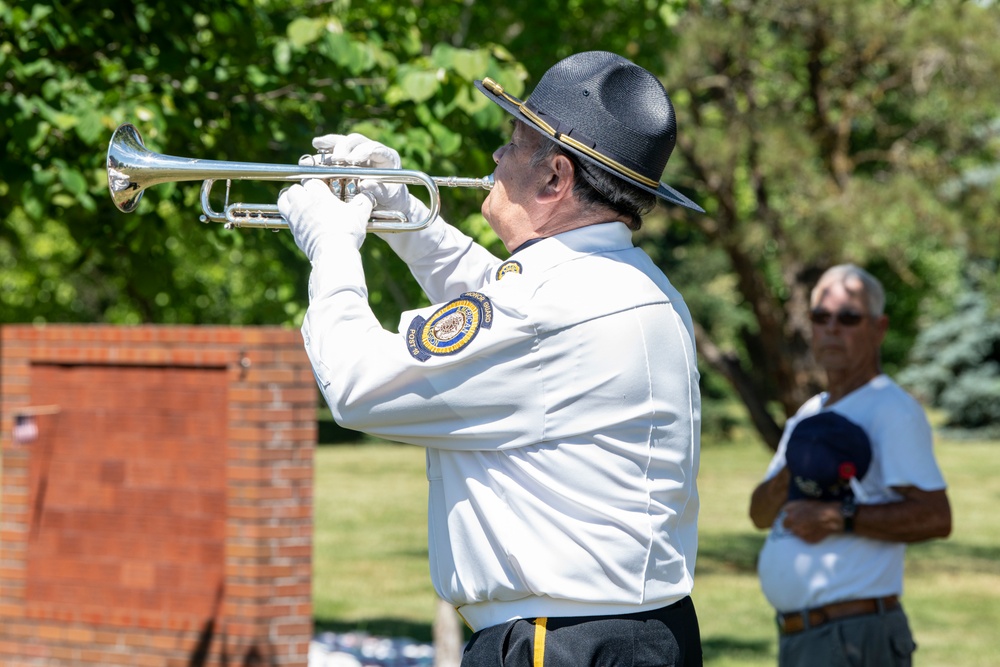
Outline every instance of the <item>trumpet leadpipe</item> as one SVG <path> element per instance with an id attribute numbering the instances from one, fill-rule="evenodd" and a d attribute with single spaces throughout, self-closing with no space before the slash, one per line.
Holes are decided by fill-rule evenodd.
<path id="1" fill-rule="evenodd" d="M 494 177 L 492 173 L 481 178 L 448 176 L 449 177 L 431 177 L 435 184 L 440 187 L 480 188 L 488 191 L 494 187 Z"/>

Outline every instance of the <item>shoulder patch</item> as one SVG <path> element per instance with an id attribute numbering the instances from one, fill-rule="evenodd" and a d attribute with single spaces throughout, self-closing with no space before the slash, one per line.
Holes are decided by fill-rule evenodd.
<path id="1" fill-rule="evenodd" d="M 489 298 L 478 292 L 467 292 L 437 309 L 428 319 L 418 316 L 414 318 L 408 329 L 406 340 L 410 355 L 422 362 L 433 356 L 441 356 L 455 354 L 470 344 L 481 328 L 488 329 L 492 326 L 493 308 Z"/>
<path id="2" fill-rule="evenodd" d="M 518 274 L 522 273 L 523 269 L 522 265 L 518 262 L 514 260 L 508 260 L 499 266 L 495 275 L 495 279 L 499 280 L 509 274 Z"/>

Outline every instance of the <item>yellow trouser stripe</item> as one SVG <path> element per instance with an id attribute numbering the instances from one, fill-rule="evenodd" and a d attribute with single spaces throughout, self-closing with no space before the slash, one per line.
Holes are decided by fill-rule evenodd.
<path id="1" fill-rule="evenodd" d="M 544 667 L 544 653 L 546 633 L 546 628 L 547 618 L 541 617 L 535 620 L 536 629 L 534 639 L 534 658 L 533 663 L 534 667 Z"/>

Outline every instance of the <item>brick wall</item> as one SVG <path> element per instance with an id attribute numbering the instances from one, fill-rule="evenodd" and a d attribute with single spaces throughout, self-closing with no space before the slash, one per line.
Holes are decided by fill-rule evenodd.
<path id="1" fill-rule="evenodd" d="M 0 510 L 0 664 L 5 666 L 96 665 L 166 666 L 306 665 L 312 629 L 311 584 L 313 452 L 316 439 L 316 387 L 298 332 L 274 328 L 51 326 L 15 325 L 0 328 L 0 444 L 2 451 Z M 31 415 L 38 435 L 13 436 L 17 415 Z"/>

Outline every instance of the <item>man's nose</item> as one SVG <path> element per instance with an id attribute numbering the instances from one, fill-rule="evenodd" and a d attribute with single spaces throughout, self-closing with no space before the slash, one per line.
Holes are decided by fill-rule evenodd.
<path id="1" fill-rule="evenodd" d="M 838 321 L 836 317 L 831 317 L 831 320 L 819 327 L 823 336 L 840 338 L 845 329 Z"/>
<path id="2" fill-rule="evenodd" d="M 509 145 L 510 144 L 505 144 L 495 150 L 492 157 L 493 157 L 495 163 L 498 164 L 503 155 L 506 151 Z"/>

